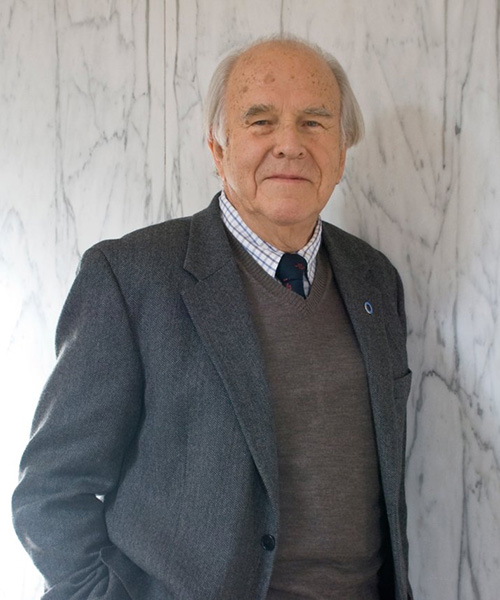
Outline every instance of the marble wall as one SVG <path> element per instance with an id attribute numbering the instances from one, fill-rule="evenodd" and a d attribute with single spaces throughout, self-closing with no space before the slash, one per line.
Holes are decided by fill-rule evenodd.
<path id="1" fill-rule="evenodd" d="M 40 583 L 11 530 L 8 504 L 36 399 L 53 361 L 52 340 L 56 319 L 82 251 L 92 243 L 159 220 L 192 213 L 205 205 L 218 188 L 201 132 L 201 103 L 213 68 L 224 51 L 256 37 L 285 30 L 315 41 L 338 56 L 349 74 L 366 118 L 366 139 L 349 153 L 346 173 L 324 216 L 386 252 L 400 271 L 406 288 L 410 359 L 415 381 L 409 404 L 407 492 L 409 515 L 411 578 L 417 600 L 496 600 L 500 586 L 500 346 L 499 340 L 500 244 L 500 113 L 499 0 L 384 0 L 374 3 L 345 0 L 210 0 L 57 0 L 26 3 L 20 0 L 2 0 L 0 7 L 0 364 L 6 416 L 0 441 L 3 481 L 0 502 L 0 564 L 10 566 L 0 581 L 0 600 L 35 600 Z"/>

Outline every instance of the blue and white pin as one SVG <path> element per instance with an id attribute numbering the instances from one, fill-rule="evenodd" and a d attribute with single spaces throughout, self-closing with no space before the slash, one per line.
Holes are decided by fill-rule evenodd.
<path id="1" fill-rule="evenodd" d="M 370 315 L 372 315 L 374 310 L 372 304 L 368 301 L 367 300 L 364 304 L 364 308 L 366 312 Z"/>

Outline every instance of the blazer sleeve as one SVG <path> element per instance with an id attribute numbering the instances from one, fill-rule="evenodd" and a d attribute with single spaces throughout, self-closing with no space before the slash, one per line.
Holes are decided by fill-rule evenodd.
<path id="1" fill-rule="evenodd" d="M 79 272 L 61 314 L 56 335 L 56 366 L 42 394 L 34 419 L 31 439 L 22 458 L 20 480 L 13 497 L 14 524 L 19 537 L 46 581 L 46 600 L 91 599 L 122 600 L 129 597 L 119 581 L 100 558 L 102 549 L 111 545 L 106 528 L 102 498 L 113 491 L 117 485 L 124 455 L 136 432 L 141 412 L 143 389 L 143 373 L 139 351 L 126 304 L 118 282 L 104 254 L 94 247 L 84 255 Z"/>

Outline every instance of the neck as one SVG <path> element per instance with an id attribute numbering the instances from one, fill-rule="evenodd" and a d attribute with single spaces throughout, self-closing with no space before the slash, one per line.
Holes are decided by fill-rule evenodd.
<path id="1" fill-rule="evenodd" d="M 290 226 L 285 225 L 281 226 L 265 227 L 260 227 L 248 222 L 243 218 L 246 224 L 263 240 L 283 252 L 290 253 L 294 253 L 304 247 L 311 238 L 313 233 L 316 222 L 306 227 Z"/>
<path id="2" fill-rule="evenodd" d="M 253 213 L 245 211 L 239 210 L 235 207 L 240 217 L 247 226 L 258 236 L 264 241 L 270 244 L 282 252 L 293 253 L 302 248 L 308 243 L 312 236 L 319 217 L 315 216 L 308 220 L 303 222 L 290 224 L 277 223 Z"/>

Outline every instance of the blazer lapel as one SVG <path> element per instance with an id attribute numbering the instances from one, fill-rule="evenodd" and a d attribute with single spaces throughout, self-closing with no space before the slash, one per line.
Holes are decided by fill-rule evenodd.
<path id="1" fill-rule="evenodd" d="M 369 388 L 375 432 L 383 485 L 387 498 L 392 496 L 389 492 L 391 478 L 388 473 L 394 464 L 396 453 L 393 425 L 395 421 L 393 398 L 393 376 L 383 316 L 382 293 L 373 283 L 375 279 L 366 260 L 358 255 L 353 256 L 351 248 L 341 242 L 335 233 L 335 229 L 325 228 L 323 237 L 329 256 L 334 276 L 353 326 L 365 364 Z"/>
<path id="2" fill-rule="evenodd" d="M 182 292 L 183 299 L 193 323 L 225 386 L 255 463 L 274 506 L 278 508 L 278 475 L 276 441 L 271 403 L 259 343 L 249 310 L 247 300 L 220 215 L 217 196 L 207 209 L 193 216 L 184 268 L 194 276 L 197 280 Z"/>

